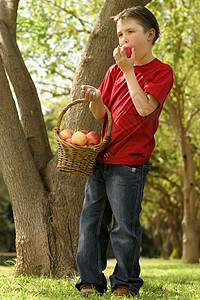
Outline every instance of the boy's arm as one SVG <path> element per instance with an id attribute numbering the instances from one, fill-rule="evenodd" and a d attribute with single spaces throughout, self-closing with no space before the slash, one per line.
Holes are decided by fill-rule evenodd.
<path id="1" fill-rule="evenodd" d="M 158 101 L 154 96 L 150 94 L 146 95 L 139 85 L 135 75 L 134 69 L 131 70 L 125 73 L 125 77 L 127 81 L 128 86 L 131 97 L 137 111 L 142 117 L 146 116 L 150 114 L 159 106 L 159 102 Z"/>
<path id="2" fill-rule="evenodd" d="M 84 98 L 91 101 L 89 106 L 90 110 L 93 114 L 95 118 L 99 121 L 103 119 L 106 113 L 106 109 L 103 103 L 100 90 L 99 90 L 92 86 L 86 85 L 82 85 L 81 88 L 82 88 L 81 93 L 82 98 Z"/>
<path id="3" fill-rule="evenodd" d="M 134 66 L 134 55 L 135 57 L 134 49 L 132 49 L 132 54 L 130 58 L 127 58 L 127 57 L 125 53 L 124 47 L 122 47 L 122 51 L 121 53 L 119 47 L 117 47 L 114 52 L 114 57 L 116 61 L 117 64 L 124 74 L 126 79 L 131 98 L 136 109 L 139 114 L 140 115 L 144 117 L 150 114 L 159 106 L 159 102 L 158 101 L 154 96 L 150 94 L 146 95 L 140 86 L 135 75 L 134 69 L 133 64 Z"/>

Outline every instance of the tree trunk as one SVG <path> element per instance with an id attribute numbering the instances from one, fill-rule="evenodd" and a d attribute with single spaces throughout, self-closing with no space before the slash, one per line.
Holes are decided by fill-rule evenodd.
<path id="1" fill-rule="evenodd" d="M 15 35 L 11 30 L 9 24 L 5 23 L 2 19 L 0 13 L 0 54 L 2 58 L 4 66 L 15 91 L 16 96 L 18 100 L 18 106 L 20 113 L 20 118 L 24 133 L 28 142 L 32 156 L 39 170 L 43 175 L 46 165 L 52 156 L 48 140 L 47 133 L 37 92 L 35 88 L 34 84 L 26 67 L 16 42 Z M 8 15 L 10 10 L 7 11 L 4 6 L 4 13 Z M 14 13 L 13 17 L 14 19 L 15 15 Z"/>
<path id="2" fill-rule="evenodd" d="M 17 257 L 16 274 L 35 274 L 40 275 L 52 272 L 58 275 L 71 275 L 76 271 L 76 257 L 79 220 L 84 194 L 85 179 L 79 176 L 62 173 L 56 170 L 57 157 L 52 159 L 38 96 L 33 83 L 20 54 L 16 41 L 15 35 L 18 0 L 6 0 L 0 2 L 0 58 L 0 97 L 1 101 L 0 110 L 0 132 L 1 136 L 0 151 L 0 168 L 9 192 L 14 215 L 16 234 L 16 245 Z M 112 56 L 113 50 L 117 43 L 115 23 L 109 18 L 125 8 L 137 5 L 144 5 L 151 1 L 117 0 L 107 0 L 84 51 L 76 72 L 73 85 L 71 100 L 79 98 L 81 85 L 86 83 L 98 87 L 110 65 L 114 62 Z M 82 104 L 72 108 L 67 115 L 65 125 L 73 130 L 79 128 L 89 130 L 100 130 L 101 123 L 95 121 L 89 112 L 88 105 Z M 14 88 L 20 111 L 21 120 L 20 121 L 5 74 L 4 67 Z"/>
<path id="3" fill-rule="evenodd" d="M 199 263 L 199 240 L 198 235 L 199 237 L 199 233 L 198 229 L 199 225 L 195 220 L 187 222 L 186 221 L 184 218 L 182 222 L 183 234 L 183 247 L 182 258 L 184 262 L 189 263 Z"/>
<path id="4" fill-rule="evenodd" d="M 49 251 L 47 235 L 47 230 L 43 215 L 44 213 L 45 194 L 42 182 L 37 169 L 33 161 L 20 123 L 15 105 L 3 67 L 0 58 L 0 97 L 1 101 L 0 110 L 0 134 L 1 138 L 0 149 L 0 168 L 7 186 L 13 210 L 16 230 L 16 245 L 17 257 L 16 274 L 45 274 L 49 273 Z"/>
<path id="5" fill-rule="evenodd" d="M 183 247 L 182 260 L 188 263 L 198 263 L 200 255 L 199 249 L 199 245 L 200 241 L 198 230 L 199 226 L 199 222 L 197 219 L 197 209 L 195 205 L 196 198 L 195 195 L 195 172 L 196 170 L 192 156 L 192 152 L 187 141 L 183 140 L 182 147 L 182 153 L 184 168 L 184 185 L 183 189 L 184 203 L 184 215 L 182 223 L 183 233 L 183 241 L 182 239 Z"/>
<path id="6" fill-rule="evenodd" d="M 177 144 L 179 148 L 180 154 L 180 159 L 182 164 L 183 180 L 182 186 L 183 194 L 183 213 L 182 228 L 183 232 L 182 247 L 182 257 L 183 261 L 190 263 L 198 263 L 200 254 L 199 251 L 199 244 L 200 240 L 198 231 L 199 227 L 199 222 L 197 219 L 197 212 L 195 192 L 195 175 L 196 169 L 194 161 L 191 147 L 187 140 L 186 130 L 184 129 L 181 110 L 179 105 L 175 105 L 172 101 L 167 101 L 168 106 L 173 126 L 176 133 L 177 140 Z"/>

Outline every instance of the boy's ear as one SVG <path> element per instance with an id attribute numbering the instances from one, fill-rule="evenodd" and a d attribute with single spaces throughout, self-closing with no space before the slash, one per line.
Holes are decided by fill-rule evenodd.
<path id="1" fill-rule="evenodd" d="M 155 30 L 156 29 L 153 28 L 149 29 L 148 41 L 150 41 L 154 39 L 155 35 Z"/>

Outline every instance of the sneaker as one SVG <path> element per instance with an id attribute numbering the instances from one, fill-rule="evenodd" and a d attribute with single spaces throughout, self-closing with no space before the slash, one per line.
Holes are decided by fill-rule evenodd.
<path id="1" fill-rule="evenodd" d="M 102 293 L 99 288 L 95 285 L 91 284 L 84 284 L 80 286 L 80 296 L 87 297 L 89 295 L 94 294 L 92 293 L 97 293 L 102 295 Z"/>
<path id="2" fill-rule="evenodd" d="M 129 287 L 123 286 L 117 286 L 115 290 L 112 292 L 112 296 L 117 296 L 126 297 L 130 298 L 139 295 L 137 294 L 132 291 L 127 288 Z"/>

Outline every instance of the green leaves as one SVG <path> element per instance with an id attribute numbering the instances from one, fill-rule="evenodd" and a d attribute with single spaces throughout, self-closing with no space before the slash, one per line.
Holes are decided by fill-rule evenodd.
<path id="1" fill-rule="evenodd" d="M 42 99 L 44 95 L 41 88 L 42 82 L 50 84 L 49 89 L 51 93 L 51 83 L 55 84 L 58 83 L 58 90 L 57 94 L 66 94 L 64 90 L 59 87 L 67 85 L 68 90 L 71 86 L 72 78 L 82 50 L 94 24 L 95 19 L 98 15 L 103 1 L 69 1 L 54 0 L 54 1 L 29 0 L 25 3 L 21 2 L 20 4 L 17 22 L 17 37 L 20 48 L 29 70 L 33 75 L 33 79 L 41 84 L 36 84 L 39 88 Z M 66 83 L 66 78 L 68 79 Z"/>

